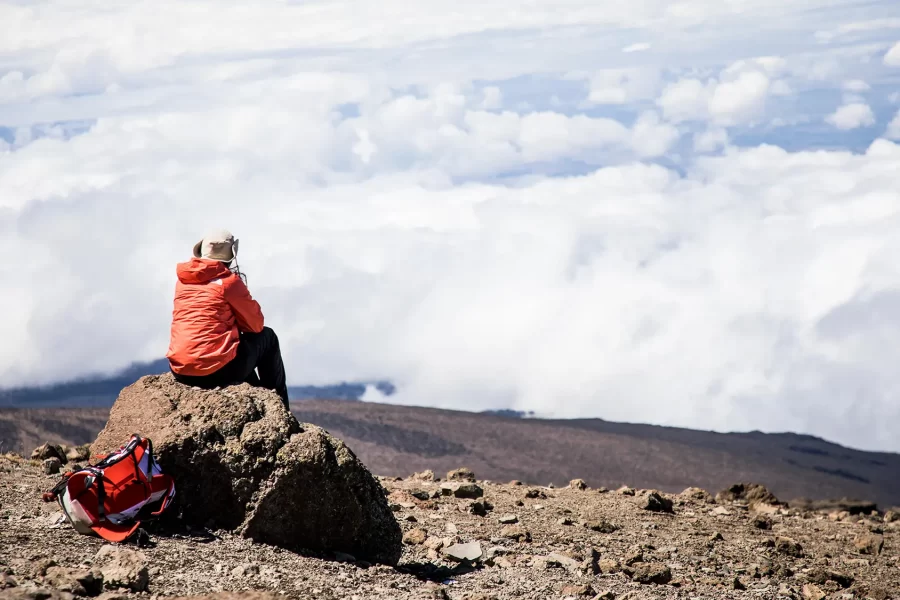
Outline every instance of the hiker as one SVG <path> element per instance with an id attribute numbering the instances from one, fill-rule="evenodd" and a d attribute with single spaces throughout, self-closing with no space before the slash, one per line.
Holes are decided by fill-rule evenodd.
<path id="1" fill-rule="evenodd" d="M 167 355 L 174 378 L 184 384 L 209 389 L 243 382 L 274 390 L 289 408 L 285 372 L 277 336 L 271 328 L 264 326 L 264 317 L 257 301 L 252 298 L 246 284 L 246 278 L 237 265 L 238 240 L 228 231 L 218 230 L 210 233 L 194 246 L 192 260 L 178 264 L 170 342 Z"/>

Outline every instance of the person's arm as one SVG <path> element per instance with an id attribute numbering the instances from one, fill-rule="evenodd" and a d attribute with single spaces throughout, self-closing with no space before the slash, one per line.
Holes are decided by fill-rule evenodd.
<path id="1" fill-rule="evenodd" d="M 239 331 L 258 333 L 264 328 L 264 317 L 257 301 L 253 299 L 247 287 L 240 277 L 235 276 L 224 278 L 224 297 L 231 307 L 236 317 Z"/>

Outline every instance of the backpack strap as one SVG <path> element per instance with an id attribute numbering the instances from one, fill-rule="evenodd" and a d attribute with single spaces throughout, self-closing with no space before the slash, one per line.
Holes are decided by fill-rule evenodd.
<path id="1" fill-rule="evenodd" d="M 94 478 L 93 485 L 97 485 L 98 512 L 99 522 L 102 522 L 106 520 L 106 516 L 104 504 L 106 499 L 106 491 L 102 475 L 101 473 L 100 475 Z"/>
<path id="2" fill-rule="evenodd" d="M 42 501 L 47 503 L 56 501 L 59 495 L 65 488 L 69 480 L 73 474 L 73 472 L 67 472 L 63 474 L 62 479 L 58 482 L 48 491 L 42 494 Z"/>

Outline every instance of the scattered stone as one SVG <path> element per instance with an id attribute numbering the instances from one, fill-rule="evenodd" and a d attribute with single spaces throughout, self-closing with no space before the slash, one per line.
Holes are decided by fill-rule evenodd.
<path id="1" fill-rule="evenodd" d="M 518 480 L 511 480 L 509 483 L 509 485 L 514 486 L 520 486 L 524 485 L 522 481 Z"/>
<path id="2" fill-rule="evenodd" d="M 753 483 L 737 483 L 719 492 L 715 498 L 717 502 L 733 502 L 751 504 L 784 505 L 778 499 L 762 485 Z"/>
<path id="3" fill-rule="evenodd" d="M 851 586 L 854 581 L 854 577 L 845 574 L 823 569 L 815 569 L 807 574 L 808 579 L 812 582 L 823 586 L 832 581 L 840 587 L 845 589 Z"/>
<path id="4" fill-rule="evenodd" d="M 720 532 L 715 532 L 709 537 L 709 541 L 712 542 L 722 541 L 725 539 L 724 538 Z"/>
<path id="5" fill-rule="evenodd" d="M 870 555 L 879 555 L 882 550 L 884 542 L 883 536 L 869 533 L 858 536 L 854 541 L 854 546 L 858 553 Z"/>
<path id="6" fill-rule="evenodd" d="M 467 482 L 451 482 L 449 483 L 443 483 L 441 487 L 441 491 L 444 496 L 453 496 L 459 498 L 466 498 L 473 499 L 483 497 L 483 489 L 475 483 Z"/>
<path id="7" fill-rule="evenodd" d="M 597 594 L 592 600 L 615 600 L 616 597 L 615 593 L 610 590 L 606 590 Z"/>
<path id="8" fill-rule="evenodd" d="M 591 521 L 585 522 L 585 527 L 593 531 L 606 534 L 613 533 L 621 528 L 605 520 L 597 520 L 595 521 Z"/>
<path id="9" fill-rule="evenodd" d="M 773 526 L 773 521 L 768 515 L 758 514 L 752 519 L 751 523 L 755 528 L 763 530 L 771 530 Z"/>
<path id="10" fill-rule="evenodd" d="M 66 464 L 68 460 L 62 446 L 51 444 L 48 442 L 34 449 L 31 455 L 31 460 L 35 460 L 44 461 L 51 458 L 58 458 L 61 464 Z"/>
<path id="11" fill-rule="evenodd" d="M 518 516 L 514 514 L 506 514 L 498 517 L 498 522 L 502 524 L 513 524 L 518 523 Z"/>
<path id="12" fill-rule="evenodd" d="M 476 561 L 482 557 L 482 549 L 480 543 L 476 541 L 466 543 L 456 544 L 443 548 L 443 556 L 459 561 L 467 561 L 472 562 Z"/>
<path id="13" fill-rule="evenodd" d="M 3 590 L 9 588 L 17 587 L 18 583 L 16 579 L 9 573 L 2 569 L 0 569 L 0 590 Z"/>
<path id="14" fill-rule="evenodd" d="M 566 517 L 563 517 L 557 520 L 557 524 L 565 526 L 569 526 L 573 524 L 573 522 L 570 518 Z"/>
<path id="15" fill-rule="evenodd" d="M 367 561 L 396 565 L 402 552 L 402 531 L 384 496 L 384 487 L 344 443 L 316 425 L 298 423 L 275 392 L 244 383 L 222 389 L 206 390 L 176 383 L 171 373 L 141 377 L 137 382 L 123 389 L 111 410 L 107 424 L 91 447 L 92 455 L 116 450 L 135 430 L 151 439 L 162 470 L 178 482 L 178 504 L 184 524 L 229 530 L 245 538 L 285 548 L 347 552 Z"/>
<path id="16" fill-rule="evenodd" d="M 435 479 L 434 472 L 431 470 L 424 470 L 426 471 L 414 473 L 412 476 L 412 479 L 420 481 L 433 482 Z"/>
<path id="17" fill-rule="evenodd" d="M 625 566 L 630 566 L 643 561 L 644 560 L 643 551 L 641 547 L 637 546 L 630 549 L 628 553 L 625 555 L 624 562 Z"/>
<path id="18" fill-rule="evenodd" d="M 635 491 L 633 488 L 626 486 L 622 486 L 616 490 L 616 492 L 622 495 L 631 496 L 635 496 Z"/>
<path id="19" fill-rule="evenodd" d="M 244 563 L 246 564 L 239 565 L 232 569 L 230 573 L 234 578 L 247 578 L 260 574 L 260 569 L 258 565 L 249 563 Z"/>
<path id="20" fill-rule="evenodd" d="M 444 539 L 433 536 L 428 536 L 424 543 L 424 546 L 429 549 L 437 551 L 441 549 L 444 545 Z"/>
<path id="21" fill-rule="evenodd" d="M 62 467 L 62 463 L 57 457 L 52 457 L 42 460 L 42 467 L 43 473 L 47 475 L 51 475 L 59 473 Z"/>
<path id="22" fill-rule="evenodd" d="M 574 479 L 569 482 L 568 487 L 572 489 L 580 490 L 582 491 L 587 489 L 588 487 L 584 480 L 580 479 Z"/>
<path id="23" fill-rule="evenodd" d="M 609 558 L 604 558 L 597 561 L 597 566 L 600 573 L 605 574 L 612 574 L 620 572 L 622 568 L 620 564 L 617 560 Z"/>
<path id="24" fill-rule="evenodd" d="M 886 588 L 879 586 L 870 586 L 865 597 L 868 600 L 894 600 L 898 597 Z"/>
<path id="25" fill-rule="evenodd" d="M 429 536 L 424 529 L 418 528 L 407 531 L 402 538 L 402 542 L 409 545 L 416 545 L 423 544 Z"/>
<path id="26" fill-rule="evenodd" d="M 493 546 L 486 551 L 484 555 L 484 560 L 492 560 L 500 556 L 506 555 L 510 552 L 508 549 L 501 546 Z"/>
<path id="27" fill-rule="evenodd" d="M 722 506 L 718 506 L 712 510 L 710 513 L 716 516 L 730 516 L 732 513 Z"/>
<path id="28" fill-rule="evenodd" d="M 462 467 L 457 469 L 449 471 L 446 476 L 447 481 L 458 481 L 475 482 L 476 478 L 473 472 L 468 468 Z"/>
<path id="29" fill-rule="evenodd" d="M 531 541 L 531 536 L 530 532 L 519 525 L 507 525 L 501 529 L 500 536 L 505 538 L 512 539 L 521 542 L 525 541 L 526 542 Z"/>
<path id="30" fill-rule="evenodd" d="M 732 582 L 732 588 L 735 590 L 746 590 L 746 587 L 741 581 L 738 577 L 735 577 Z"/>
<path id="31" fill-rule="evenodd" d="M 425 586 L 426 600 L 451 600 L 451 598 L 444 587 L 437 583 L 428 581 Z"/>
<path id="32" fill-rule="evenodd" d="M 775 540 L 775 549 L 780 553 L 795 557 L 803 557 L 803 552 L 802 547 L 799 543 L 792 539 L 787 537 L 778 536 Z"/>
<path id="33" fill-rule="evenodd" d="M 45 582 L 53 588 L 80 596 L 95 596 L 102 592 L 103 580 L 101 573 L 88 570 L 54 566 L 49 568 L 44 576 Z"/>
<path id="34" fill-rule="evenodd" d="M 493 505 L 489 501 L 482 499 L 472 502 L 469 506 L 469 512 L 477 516 L 486 516 L 489 511 L 493 510 Z"/>
<path id="35" fill-rule="evenodd" d="M 647 511 L 673 513 L 673 504 L 672 500 L 665 497 L 655 491 L 651 491 L 646 497 L 645 501 L 642 501 L 642 508 Z"/>
<path id="36" fill-rule="evenodd" d="M 883 520 L 886 523 L 890 523 L 900 521 L 900 512 L 892 510 L 888 510 L 884 515 Z"/>
<path id="37" fill-rule="evenodd" d="M 588 584 L 570 584 L 562 587 L 561 593 L 565 596 L 591 596 L 595 593 L 592 587 Z"/>
<path id="38" fill-rule="evenodd" d="M 826 597 L 826 593 L 814 584 L 803 584 L 801 591 L 802 595 L 805 600 L 822 600 Z"/>
<path id="39" fill-rule="evenodd" d="M 679 494 L 680 497 L 705 503 L 713 503 L 714 500 L 711 494 L 705 490 L 697 487 L 688 487 Z"/>
<path id="40" fill-rule="evenodd" d="M 144 553 L 107 544 L 100 548 L 94 558 L 94 566 L 99 568 L 104 588 L 114 590 L 120 588 L 124 588 L 137 592 L 147 591 L 149 581 L 149 560 Z"/>
<path id="41" fill-rule="evenodd" d="M 417 489 L 415 490 L 411 490 L 410 493 L 411 496 L 419 500 L 425 501 L 431 499 L 431 492 L 424 490 Z"/>
<path id="42" fill-rule="evenodd" d="M 581 561 L 560 552 L 551 552 L 547 558 L 554 560 L 569 571 L 580 572 L 583 566 Z"/>
<path id="43" fill-rule="evenodd" d="M 90 444 L 84 444 L 68 448 L 65 455 L 68 461 L 79 462 L 88 461 L 90 457 Z"/>
<path id="44" fill-rule="evenodd" d="M 534 499 L 538 498 L 545 499 L 547 498 L 546 494 L 541 490 L 536 488 L 532 488 L 526 492 L 525 497 L 529 499 Z"/>
<path id="45" fill-rule="evenodd" d="M 445 531 L 450 534 L 454 534 L 452 535 L 458 534 L 458 530 L 457 526 L 453 523 L 451 522 L 447 522 L 445 526 Z"/>
<path id="46" fill-rule="evenodd" d="M 632 568 L 631 576 L 632 580 L 645 585 L 652 584 L 663 585 L 669 583 L 672 578 L 670 567 L 660 563 L 639 563 Z"/>
<path id="47" fill-rule="evenodd" d="M 554 558 L 547 556 L 537 556 L 532 561 L 532 566 L 536 568 L 545 570 L 550 569 L 557 568 L 561 568 L 562 564 Z"/>

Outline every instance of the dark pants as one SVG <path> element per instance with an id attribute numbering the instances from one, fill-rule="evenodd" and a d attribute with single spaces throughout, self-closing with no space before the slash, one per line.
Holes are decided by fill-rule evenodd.
<path id="1" fill-rule="evenodd" d="M 285 405 L 289 409 L 285 372 L 278 339 L 274 331 L 267 326 L 259 333 L 241 333 L 237 354 L 234 359 L 217 371 L 203 376 L 187 376 L 172 373 L 176 380 L 184 384 L 209 389 L 237 384 L 245 382 L 257 387 L 261 387 L 273 390 L 280 396 Z"/>

